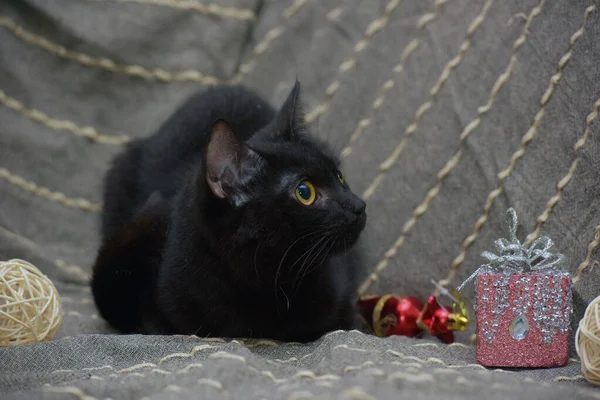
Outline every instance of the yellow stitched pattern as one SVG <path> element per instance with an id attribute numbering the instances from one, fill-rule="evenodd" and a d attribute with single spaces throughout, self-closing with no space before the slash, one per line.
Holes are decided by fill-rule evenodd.
<path id="1" fill-rule="evenodd" d="M 93 320 L 99 319 L 97 314 L 92 314 L 88 316 L 89 315 L 84 315 L 81 313 L 80 312 L 71 310 L 72 311 L 67 311 L 66 314 L 68 316 L 73 316 L 79 318 L 89 318 Z"/>
<path id="2" fill-rule="evenodd" d="M 451 374 L 458 375 L 456 379 L 457 383 L 467 384 L 471 381 L 455 369 L 460 368 L 477 368 L 479 373 L 488 375 L 494 372 L 513 373 L 499 369 L 491 371 L 477 364 L 449 365 L 437 358 L 420 359 L 414 356 L 410 356 L 391 350 L 383 351 L 358 348 L 353 348 L 346 345 L 341 345 L 334 348 L 366 353 L 379 354 L 386 354 L 406 360 L 415 360 L 419 363 L 401 363 L 393 360 L 390 364 L 402 367 L 402 371 L 391 372 L 388 374 L 380 368 L 375 368 L 375 364 L 371 361 L 366 361 L 359 365 L 348 365 L 344 367 L 343 375 L 356 371 L 363 370 L 363 375 L 380 376 L 385 376 L 387 381 L 403 380 L 415 383 L 427 383 L 436 377 L 430 373 L 422 372 L 423 365 L 429 364 L 438 365 L 444 368 L 437 367 L 429 371 L 437 374 Z M 279 390 L 288 390 L 298 386 L 294 384 L 286 384 L 298 379 L 310 379 L 317 385 L 331 388 L 331 382 L 339 381 L 343 377 L 333 374 L 317 375 L 311 370 L 301 370 L 286 378 L 277 378 L 271 371 L 259 369 L 247 363 L 246 359 L 237 355 L 220 351 L 212 354 L 218 354 L 236 357 L 243 362 L 250 371 L 266 377 L 279 386 Z M 152 374 L 170 375 L 174 372 L 157 368 L 156 364 L 150 363 L 145 363 L 119 370 L 118 373 L 126 373 L 125 378 L 148 377 L 148 374 L 141 373 L 136 371 L 147 369 Z M 198 383 L 211 386 L 218 390 L 223 390 L 223 386 L 220 382 L 205 378 L 201 378 Z M 176 373 L 188 373 L 193 368 L 203 368 L 201 363 L 192 363 L 180 369 Z M 76 370 L 59 370 L 53 372 L 74 372 L 82 370 L 90 370 L 115 369 L 111 366 L 84 368 Z M 570 381 L 583 379 L 580 375 L 571 377 L 565 376 L 556 376 L 553 381 Z M 164 391 L 181 391 L 186 389 L 179 386 L 169 385 Z M 112 373 L 108 377 L 116 378 L 120 375 Z M 75 388 L 67 393 L 74 393 L 80 389 Z M 96 376 L 96 380 L 105 380 L 105 378 Z M 172 359 L 169 355 L 160 360 Z M 187 354 L 185 353 L 173 353 L 177 354 Z"/>
<path id="3" fill-rule="evenodd" d="M 580 281 L 585 271 L 590 265 L 592 256 L 600 244 L 600 224 L 596 226 L 595 232 L 596 231 L 594 239 L 589 243 L 587 250 L 586 257 L 583 262 L 579 266 L 576 275 L 573 279 L 573 282 L 576 283 Z"/>
<path id="4" fill-rule="evenodd" d="M 201 385 L 206 385 L 212 387 L 217 390 L 222 391 L 224 390 L 224 387 L 222 383 L 213 379 L 207 378 L 200 378 L 197 383 Z"/>
<path id="5" fill-rule="evenodd" d="M 582 375 L 577 375 L 572 377 L 564 376 L 559 376 L 554 378 L 553 380 L 554 382 L 567 381 L 572 381 L 585 380 L 585 377 Z"/>
<path id="6" fill-rule="evenodd" d="M 458 54 L 446 64 L 436 82 L 430 90 L 430 95 L 427 101 L 418 107 L 413 121 L 408 125 L 400 142 L 387 159 L 380 164 L 380 171 L 371 184 L 363 193 L 362 197 L 366 200 L 371 197 L 383 179 L 385 175 L 397 161 L 406 144 L 407 139 L 416 132 L 420 122 L 429 110 L 433 107 L 434 103 L 449 77 L 452 71 L 455 70 L 465 57 L 471 45 L 471 39 L 485 20 L 487 13 L 493 4 L 493 0 L 487 0 L 479 13 L 469 25 L 465 39 L 459 47 Z"/>
<path id="7" fill-rule="evenodd" d="M 253 53 L 254 59 L 241 64 L 238 71 L 231 81 L 234 83 L 240 82 L 244 76 L 253 71 L 257 64 L 257 58 L 266 52 L 273 41 L 281 36 L 285 32 L 289 25 L 288 22 L 291 17 L 297 14 L 299 10 L 312 0 L 295 0 L 290 7 L 287 8 L 283 13 L 283 21 L 279 24 L 268 31 L 254 48 Z"/>
<path id="8" fill-rule="evenodd" d="M 102 57 L 97 57 L 70 50 L 58 44 L 24 29 L 6 16 L 0 16 L 0 26 L 8 30 L 20 39 L 58 56 L 75 61 L 87 66 L 100 68 L 112 72 L 125 74 L 149 80 L 156 80 L 164 82 L 179 82 L 190 81 L 208 85 L 214 85 L 222 82 L 217 78 L 203 73 L 197 70 L 170 71 L 160 68 L 150 68 L 133 64 L 120 64 L 112 60 Z M 233 83 L 239 83 L 243 77 L 254 69 L 257 63 L 257 57 L 265 53 L 273 42 L 285 32 L 289 24 L 287 22 L 291 17 L 297 14 L 300 9 L 312 0 L 295 0 L 293 4 L 283 12 L 283 22 L 268 31 L 254 48 L 253 53 L 255 58 L 242 64 L 234 77 L 226 82 Z"/>
<path id="9" fill-rule="evenodd" d="M 219 78 L 204 74 L 197 70 L 189 70 L 173 72 L 160 68 L 149 68 L 133 64 L 120 64 L 110 59 L 103 57 L 96 57 L 68 49 L 43 37 L 27 31 L 5 16 L 0 16 L 0 26 L 8 30 L 21 40 L 41 48 L 57 56 L 74 61 L 86 66 L 99 68 L 108 71 L 116 73 L 120 73 L 149 80 L 158 80 L 164 82 L 178 82 L 191 81 L 209 85 L 214 85 L 220 83 Z"/>
<path id="10" fill-rule="evenodd" d="M 84 282 L 89 282 L 90 276 L 82 267 L 76 265 L 72 265 L 68 264 L 61 260 L 54 260 L 54 263 L 57 268 L 72 277 L 80 280 Z M 0 232 L 12 239 L 29 248 L 35 251 L 36 253 L 41 254 L 43 253 L 41 246 L 37 244 L 29 239 L 15 233 L 11 231 L 4 227 L 0 226 Z"/>
<path id="11" fill-rule="evenodd" d="M 365 392 L 362 388 L 358 387 L 348 389 L 341 394 L 342 398 L 346 399 L 357 400 L 377 400 L 372 396 Z"/>
<path id="12" fill-rule="evenodd" d="M 437 195 L 441 188 L 441 184 L 456 166 L 460 160 L 462 153 L 462 147 L 451 157 L 440 171 L 438 171 L 436 178 L 436 183 L 427 193 L 422 203 L 414 209 L 411 218 L 404 224 L 401 234 L 384 256 L 375 267 L 373 271 L 359 289 L 359 294 L 364 294 L 369 288 L 374 281 L 378 279 L 378 275 L 387 268 L 391 259 L 396 255 L 399 248 L 403 245 L 407 235 L 414 226 L 419 218 L 427 211 L 430 203 Z M 462 146 L 470 135 L 481 122 L 481 116 L 489 111 L 494 103 L 497 94 L 510 77 L 516 61 L 516 53 L 526 42 L 529 32 L 529 26 L 533 20 L 541 11 L 544 0 L 540 0 L 537 5 L 531 11 L 528 18 L 528 22 L 524 26 L 521 36 L 515 40 L 513 47 L 513 52 L 505 70 L 497 79 L 490 92 L 487 104 L 478 108 L 478 117 L 465 126 L 460 136 L 460 145 Z M 376 188 L 383 177 L 381 172 L 370 187 Z M 363 196 L 368 195 L 371 189 L 368 189 Z"/>
<path id="13" fill-rule="evenodd" d="M 425 373 L 417 374 L 409 374 L 402 372 L 397 372 L 389 375 L 388 377 L 388 381 L 400 380 L 404 380 L 409 382 L 420 383 L 434 383 L 437 381 L 433 375 Z"/>
<path id="14" fill-rule="evenodd" d="M 454 278 L 458 269 L 464 260 L 468 249 L 476 240 L 482 228 L 487 221 L 494 201 L 503 191 L 503 186 L 504 182 L 511 174 L 518 160 L 523 157 L 528 144 L 533 140 L 544 116 L 546 107 L 557 85 L 561 80 L 564 69 L 570 60 L 574 50 L 574 46 L 578 39 L 583 35 L 589 14 L 597 8 L 593 5 L 585 9 L 583 24 L 570 38 L 568 51 L 559 59 L 557 72 L 551 78 L 547 88 L 540 100 L 540 107 L 534 118 L 533 123 L 521 140 L 521 147 L 512 155 L 508 166 L 498 174 L 498 184 L 496 188 L 489 193 L 484 206 L 484 212 L 477 220 L 474 225 L 472 233 L 463 242 L 461 253 L 455 258 L 450 267 L 450 271 L 446 279 L 440 281 L 440 285 L 448 285 Z"/>
<path id="15" fill-rule="evenodd" d="M 406 45 L 401 54 L 401 59 L 399 63 L 393 67 L 393 76 L 386 80 L 379 92 L 379 94 L 372 104 L 371 109 L 371 113 L 380 108 L 383 104 L 386 98 L 386 93 L 395 86 L 394 75 L 399 74 L 404 70 L 404 64 L 408 58 L 412 55 L 419 46 L 420 42 L 416 37 Z M 364 132 L 366 128 L 371 122 L 372 117 L 367 117 L 359 120 L 355 129 L 347 144 L 341 152 L 341 159 L 346 158 L 352 151 L 352 146 L 357 142 Z M 425 28 L 427 24 L 434 21 L 437 17 L 441 8 L 448 0 L 437 0 L 434 5 L 435 7 L 433 11 L 422 15 L 418 20 L 416 25 L 417 29 L 418 34 Z"/>
<path id="16" fill-rule="evenodd" d="M 40 111 L 32 108 L 27 107 L 17 100 L 7 95 L 4 91 L 0 90 L 0 103 L 10 109 L 36 122 L 44 125 L 51 129 L 69 132 L 76 136 L 85 137 L 102 144 L 119 145 L 126 143 L 131 139 L 125 135 L 107 135 L 99 133 L 93 128 L 88 126 L 80 126 L 71 121 L 55 119 Z"/>
<path id="17" fill-rule="evenodd" d="M 78 388 L 73 386 L 69 386 L 65 387 L 43 387 L 43 391 L 54 393 L 69 394 L 74 396 L 80 400 L 99 400 L 94 397 L 88 395 Z"/>
<path id="18" fill-rule="evenodd" d="M 528 235 L 525 242 L 527 248 L 540 234 L 542 226 L 549 218 L 553 208 L 561 199 L 564 188 L 567 186 L 575 174 L 581 158 L 578 156 L 571 165 L 568 172 L 564 177 L 560 179 L 556 185 L 556 193 L 549 200 L 544 211 L 537 219 L 535 230 Z M 591 124 L 596 118 L 600 109 L 600 97 L 594 104 L 593 110 L 586 118 L 586 125 L 582 137 L 574 144 L 574 151 L 577 155 L 579 151 L 586 143 L 589 136 Z"/>
<path id="19" fill-rule="evenodd" d="M 168 355 L 159 360 L 158 364 L 159 366 L 168 361 L 175 358 L 192 358 L 195 354 L 197 352 L 201 350 L 214 348 L 214 346 L 206 345 L 199 345 L 201 346 L 196 346 L 192 351 L 192 353 L 176 353 Z"/>
<path id="20" fill-rule="evenodd" d="M 257 17 L 252 10 L 239 8 L 222 6 L 214 3 L 205 4 L 197 1 L 183 0 L 95 0 L 98 1 L 124 3 L 137 3 L 147 5 L 152 5 L 192 11 L 204 15 L 214 16 L 226 19 L 243 20 L 253 20 Z"/>
<path id="21" fill-rule="evenodd" d="M 102 203 L 94 203 L 82 198 L 73 198 L 67 197 L 64 193 L 52 191 L 48 188 L 36 184 L 10 172 L 7 169 L 0 167 L 0 178 L 5 180 L 10 183 L 19 187 L 24 190 L 44 199 L 50 200 L 71 208 L 75 208 L 90 212 L 99 212 L 102 208 Z"/>
<path id="22" fill-rule="evenodd" d="M 365 50 L 373 36 L 387 25 L 389 18 L 392 13 L 400 4 L 402 0 L 389 0 L 382 15 L 370 23 L 365 30 L 363 34 L 363 38 L 354 44 L 352 55 L 339 65 L 337 75 L 345 72 L 353 68 L 356 63 L 358 54 Z M 331 99 L 339 88 L 341 83 L 338 77 L 327 87 L 325 94 L 325 100 L 319 105 L 307 114 L 305 119 L 308 124 L 312 123 L 317 118 L 325 113 L 329 107 Z"/>

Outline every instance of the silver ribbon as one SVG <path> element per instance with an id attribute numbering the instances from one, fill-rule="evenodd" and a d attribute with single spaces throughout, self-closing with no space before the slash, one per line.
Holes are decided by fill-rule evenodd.
<path id="1" fill-rule="evenodd" d="M 543 270 L 554 271 L 560 267 L 564 262 L 565 257 L 561 254 L 554 254 L 549 251 L 553 245 L 552 240 L 548 237 L 544 236 L 534 240 L 529 248 L 519 241 L 516 234 L 518 225 L 517 214 L 513 208 L 508 208 L 506 215 L 505 222 L 508 228 L 509 233 L 508 238 L 500 238 L 494 242 L 498 254 L 485 251 L 481 255 L 488 260 L 488 263 L 481 266 L 462 283 L 456 288 L 459 292 L 471 281 L 480 274 L 485 273 L 525 273 Z"/>

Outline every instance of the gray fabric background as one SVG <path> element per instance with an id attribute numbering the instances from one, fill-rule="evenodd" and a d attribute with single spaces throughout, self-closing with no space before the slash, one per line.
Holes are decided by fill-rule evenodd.
<path id="1" fill-rule="evenodd" d="M 216 81 L 241 81 L 279 106 L 298 75 L 302 84 L 311 128 L 345 154 L 343 171 L 356 193 L 363 193 L 377 181 L 377 189 L 367 194 L 369 221 L 363 244 L 369 271 L 385 266 L 367 292 L 427 296 L 431 291 L 430 279 L 446 279 L 454 260 L 465 250 L 453 285 L 468 276 L 482 261 L 479 254 L 506 232 L 502 224 L 505 209 L 513 205 L 520 216 L 522 237 L 534 231 L 539 220 L 542 234 L 551 236 L 569 261 L 568 267 L 576 279 L 574 328 L 588 302 L 600 293 L 599 269 L 595 267 L 598 214 L 598 125 L 594 108 L 600 93 L 598 74 L 600 14 L 593 0 L 402 0 L 217 0 L 216 5 L 254 11 L 256 19 L 237 19 L 227 15 L 207 15 L 189 8 L 199 0 L 5 0 L 0 5 L 0 259 L 23 258 L 35 264 L 55 282 L 64 300 L 65 319 L 56 341 L 0 351 L 0 390 L 3 398 L 127 399 L 152 398 L 339 398 L 490 399 L 513 398 L 600 398 L 600 391 L 584 383 L 576 357 L 566 367 L 546 370 L 490 371 L 474 365 L 474 349 L 463 334 L 464 345 L 445 346 L 436 342 L 403 338 L 378 339 L 355 332 L 335 332 L 310 345 L 238 341 L 209 341 L 186 337 L 127 337 L 112 335 L 96 311 L 86 284 L 97 246 L 102 174 L 126 137 L 148 136 L 188 95 Z M 402 144 L 393 166 L 384 170 L 379 167 Z M 510 166 L 501 179 L 497 175 Z"/>

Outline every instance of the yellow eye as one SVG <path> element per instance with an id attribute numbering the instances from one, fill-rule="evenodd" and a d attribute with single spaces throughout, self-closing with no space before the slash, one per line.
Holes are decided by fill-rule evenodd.
<path id="1" fill-rule="evenodd" d="M 308 181 L 302 181 L 297 187 L 295 193 L 297 198 L 300 203 L 307 206 L 313 204 L 316 198 L 316 191 L 313 185 Z"/>
<path id="2" fill-rule="evenodd" d="M 337 173 L 338 180 L 343 184 L 345 183 L 344 177 L 343 176 L 341 172 L 339 170 Z"/>

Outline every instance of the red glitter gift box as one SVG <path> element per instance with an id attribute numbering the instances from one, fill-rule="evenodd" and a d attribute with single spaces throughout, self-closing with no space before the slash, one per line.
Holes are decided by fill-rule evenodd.
<path id="1" fill-rule="evenodd" d="M 571 308 L 571 279 L 566 273 L 549 274 L 541 273 L 484 273 L 477 278 L 476 345 L 476 356 L 479 363 L 486 366 L 503 367 L 549 367 L 565 365 L 568 361 L 568 343 Z"/>
<path id="2" fill-rule="evenodd" d="M 507 213 L 507 223 L 510 235 L 509 239 L 500 239 L 495 242 L 498 254 L 487 252 L 481 254 L 490 261 L 475 272 L 460 288 L 472 279 L 476 279 L 476 358 L 481 365 L 493 367 L 552 367 L 565 365 L 568 361 L 568 341 L 572 308 L 572 283 L 569 274 L 560 270 L 564 257 L 560 254 L 554 254 L 549 251 L 553 244 L 549 237 L 542 237 L 536 240 L 528 248 L 516 238 L 517 221 L 516 212 L 510 208 Z"/>

